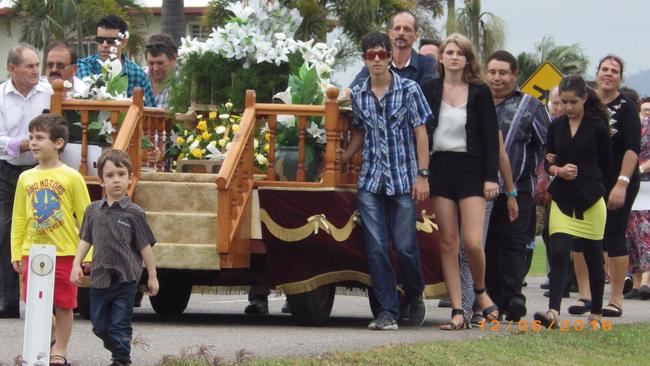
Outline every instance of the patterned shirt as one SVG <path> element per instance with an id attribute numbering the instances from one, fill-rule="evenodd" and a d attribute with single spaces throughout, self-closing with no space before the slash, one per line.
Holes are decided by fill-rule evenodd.
<path id="1" fill-rule="evenodd" d="M 144 210 L 139 206 L 131 202 L 130 197 L 127 196 L 109 206 L 106 198 L 91 203 L 86 210 L 80 232 L 80 238 L 94 246 L 93 261 L 91 276 L 91 287 L 96 288 L 106 288 L 110 286 L 113 278 L 121 283 L 139 281 L 143 266 L 140 251 L 148 245 L 153 245 L 156 241 L 154 235 L 146 221 Z"/>
<path id="2" fill-rule="evenodd" d="M 504 138 L 505 149 L 509 158 L 516 190 L 533 194 L 536 182 L 535 172 L 543 155 L 543 149 L 546 143 L 548 127 L 550 123 L 550 117 L 544 105 L 539 100 L 516 89 L 513 94 L 507 97 L 503 102 L 496 106 L 497 119 Z M 503 187 L 503 180 L 501 176 L 500 181 L 500 191 L 504 192 Z"/>
<path id="3" fill-rule="evenodd" d="M 390 66 L 391 70 L 397 73 L 400 77 L 409 79 L 417 82 L 421 88 L 425 81 L 436 78 L 436 60 L 431 57 L 418 54 L 415 50 L 412 50 L 409 61 L 405 67 L 400 69 L 398 68 L 391 62 Z M 364 65 L 360 72 L 355 77 L 349 87 L 352 88 L 357 85 L 360 86 L 369 76 L 368 68 Z"/>
<path id="4" fill-rule="evenodd" d="M 392 81 L 389 89 L 379 101 L 371 89 L 370 78 L 353 88 L 351 98 L 353 114 L 352 127 L 364 129 L 364 140 L 362 165 L 358 182 L 358 188 L 374 193 L 384 193 L 388 195 L 410 194 L 415 180 L 418 168 L 417 164 L 415 139 L 413 131 L 416 127 L 424 125 L 431 112 L 429 107 L 420 88 L 416 82 L 399 77 L 396 73 L 391 70 Z"/>
<path id="5" fill-rule="evenodd" d="M 122 73 L 128 77 L 127 96 L 132 97 L 134 87 L 142 87 L 144 94 L 144 105 L 150 107 L 155 107 L 155 99 L 150 81 L 140 66 L 123 56 L 122 60 L 123 68 Z M 99 54 L 95 54 L 79 60 L 77 64 L 78 66 L 77 76 L 82 79 L 87 76 L 91 75 L 100 74 L 102 71 Z"/>

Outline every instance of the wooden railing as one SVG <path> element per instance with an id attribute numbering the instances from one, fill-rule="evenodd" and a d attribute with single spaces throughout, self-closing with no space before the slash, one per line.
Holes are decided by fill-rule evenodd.
<path id="1" fill-rule="evenodd" d="M 141 142 L 143 135 L 143 124 L 147 122 L 147 136 L 151 138 L 158 131 L 163 131 L 164 136 L 169 133 L 170 125 L 164 117 L 164 110 L 150 108 L 144 109 L 143 92 L 141 88 L 134 88 L 132 100 L 93 100 L 65 99 L 63 83 L 61 80 L 55 80 L 52 85 L 54 92 L 51 98 L 50 112 L 54 114 L 64 115 L 65 111 L 72 111 L 79 112 L 82 133 L 81 138 L 81 157 L 79 172 L 89 181 L 97 181 L 98 177 L 88 176 L 88 129 L 90 122 L 90 113 L 94 111 L 108 111 L 113 128 L 112 147 L 127 152 L 131 160 L 134 177 L 134 181 L 128 193 L 132 194 L 140 177 L 140 170 L 143 158 L 143 154 Z M 126 114 L 120 126 L 119 121 L 122 113 Z M 162 150 L 163 139 L 158 139 L 158 144 Z"/>
<path id="2" fill-rule="evenodd" d="M 327 100 L 323 106 L 305 105 L 256 103 L 254 91 L 248 90 L 246 94 L 245 110 L 229 151 L 216 179 L 218 195 L 217 204 L 217 247 L 221 260 L 221 268 L 238 268 L 250 266 L 250 228 L 251 192 L 255 185 L 260 186 L 331 188 L 338 186 L 349 186 L 357 181 L 359 157 L 357 155 L 345 171 L 335 164 L 337 148 L 346 146 L 350 135 L 350 113 L 340 111 L 337 103 L 338 89 L 332 87 L 327 90 Z M 275 173 L 275 149 L 277 134 L 277 115 L 292 115 L 297 117 L 298 149 L 298 157 L 296 181 L 279 181 Z M 315 182 L 305 182 L 305 154 L 307 121 L 307 117 L 322 117 L 327 141 L 324 152 L 321 178 Z M 267 122 L 270 135 L 269 141 L 268 166 L 266 179 L 261 181 L 253 181 L 253 165 L 252 161 L 255 129 L 257 120 Z"/>

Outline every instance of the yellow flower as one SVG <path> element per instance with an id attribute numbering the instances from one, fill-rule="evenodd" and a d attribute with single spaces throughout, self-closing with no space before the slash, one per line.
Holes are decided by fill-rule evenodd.
<path id="1" fill-rule="evenodd" d="M 213 111 L 209 113 L 209 119 L 213 120 L 217 118 L 217 112 L 215 111 Z"/>
<path id="2" fill-rule="evenodd" d="M 229 102 L 227 102 L 226 104 L 225 102 L 225 106 L 227 109 L 231 109 L 233 107 L 233 103 Z"/>
<path id="3" fill-rule="evenodd" d="M 263 150 L 267 153 L 269 152 L 270 146 L 269 144 L 265 144 L 263 148 Z"/>
<path id="4" fill-rule="evenodd" d="M 219 140 L 218 143 L 221 147 L 224 147 L 226 144 L 227 143 L 226 139 L 223 139 L 223 138 Z"/>
<path id="5" fill-rule="evenodd" d="M 196 148 L 191 152 L 194 157 L 198 159 L 200 159 L 202 156 L 202 152 L 200 148 Z"/>
<path id="6" fill-rule="evenodd" d="M 268 132 L 266 133 L 265 134 L 264 138 L 266 141 L 270 141 L 270 133 Z"/>
<path id="7" fill-rule="evenodd" d="M 182 136 L 178 136 L 176 140 L 176 144 L 178 145 L 182 145 L 185 141 L 183 137 Z"/>
<path id="8" fill-rule="evenodd" d="M 237 133 L 239 126 L 238 124 L 233 124 L 231 127 L 231 131 L 232 129 L 233 134 Z"/>
<path id="9" fill-rule="evenodd" d="M 204 131 L 201 136 L 204 141 L 206 141 L 210 139 L 211 135 L 211 134 L 206 131 Z"/>
<path id="10" fill-rule="evenodd" d="M 201 120 L 197 125 L 197 129 L 201 131 L 205 131 L 207 128 L 207 122 L 205 120 Z"/>

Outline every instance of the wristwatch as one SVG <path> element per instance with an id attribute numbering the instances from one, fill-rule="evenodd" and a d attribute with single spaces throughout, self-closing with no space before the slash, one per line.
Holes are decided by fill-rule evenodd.
<path id="1" fill-rule="evenodd" d="M 427 178 L 431 175 L 430 174 L 429 170 L 425 168 L 426 169 L 419 169 L 418 171 L 418 175 L 422 177 Z"/>

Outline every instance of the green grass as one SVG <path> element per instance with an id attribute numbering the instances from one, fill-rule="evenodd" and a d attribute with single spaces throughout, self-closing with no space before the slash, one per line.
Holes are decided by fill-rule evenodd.
<path id="1" fill-rule="evenodd" d="M 612 331 L 590 331 L 563 333 L 556 331 L 505 336 L 487 336 L 483 338 L 459 341 L 437 341 L 408 345 L 385 346 L 370 351 L 358 352 L 342 352 L 313 357 L 269 359 L 227 363 L 213 363 L 198 360 L 161 364 L 168 366 L 207 366 L 219 364 L 262 366 L 307 365 L 456 365 L 470 365 L 475 366 L 504 364 L 509 366 L 530 365 L 550 366 L 557 365 L 647 365 L 650 354 L 647 347 L 649 322 L 627 325 L 614 325 Z"/>
<path id="2" fill-rule="evenodd" d="M 528 275 L 531 276 L 543 276 L 547 274 L 546 263 L 546 251 L 545 246 L 541 238 L 538 235 L 537 239 L 530 271 Z"/>

